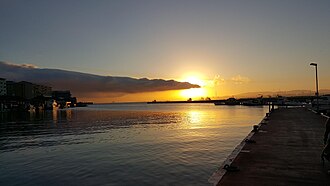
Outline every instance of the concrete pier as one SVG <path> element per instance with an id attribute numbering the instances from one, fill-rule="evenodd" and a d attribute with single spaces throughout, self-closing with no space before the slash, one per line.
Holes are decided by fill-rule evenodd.
<path id="1" fill-rule="evenodd" d="M 213 183 L 214 185 L 225 186 L 233 186 L 237 185 L 242 186 L 271 185 L 282 186 L 291 185 L 330 185 L 330 175 L 327 174 L 327 170 L 330 169 L 330 163 L 326 161 L 324 168 L 320 157 L 323 146 L 323 136 L 325 129 L 325 123 L 326 119 L 324 116 L 318 115 L 304 108 L 281 108 L 272 112 L 265 123 L 260 125 L 259 130 L 251 135 L 250 139 L 255 141 L 255 143 L 241 142 L 245 144 L 241 147 L 239 152 L 232 161 L 230 165 L 239 167 L 239 171 L 227 171 L 221 168 L 217 171 L 226 171 L 218 183 Z"/>

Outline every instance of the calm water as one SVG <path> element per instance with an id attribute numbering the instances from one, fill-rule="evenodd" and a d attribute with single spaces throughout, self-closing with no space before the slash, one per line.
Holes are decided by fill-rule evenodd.
<path id="1" fill-rule="evenodd" d="M 36 114 L 0 113 L 0 185 L 208 185 L 207 180 L 232 150 L 249 132 L 254 124 L 258 124 L 267 111 L 268 107 L 220 106 L 215 106 L 211 104 L 138 104 L 122 104 L 92 105 L 86 108 L 80 108 L 52 111 Z"/>

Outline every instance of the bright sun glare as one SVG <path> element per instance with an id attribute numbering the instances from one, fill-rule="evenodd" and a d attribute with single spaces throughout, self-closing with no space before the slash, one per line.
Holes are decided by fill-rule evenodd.
<path id="1" fill-rule="evenodd" d="M 189 98 L 196 99 L 196 98 L 199 99 L 202 97 L 208 96 L 207 95 L 205 88 L 202 87 L 206 85 L 206 83 L 202 79 L 197 76 L 189 76 L 185 78 L 181 81 L 192 83 L 190 84 L 196 84 L 200 86 L 202 88 L 194 88 L 183 90 L 180 93 L 181 96 L 187 99 Z"/>
<path id="2" fill-rule="evenodd" d="M 184 79 L 185 82 L 188 82 L 192 84 L 196 84 L 202 87 L 203 86 L 205 86 L 205 82 L 199 78 L 195 76 L 190 76 Z"/>

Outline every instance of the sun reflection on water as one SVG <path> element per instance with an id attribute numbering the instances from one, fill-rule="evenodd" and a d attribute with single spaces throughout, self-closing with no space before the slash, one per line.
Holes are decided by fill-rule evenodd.
<path id="1" fill-rule="evenodd" d="M 203 121 L 203 113 L 200 111 L 192 110 L 194 111 L 188 111 L 188 113 L 187 117 L 188 123 L 191 129 L 203 128 L 202 119 Z"/>
<path id="2" fill-rule="evenodd" d="M 65 112 L 66 116 L 67 121 L 68 120 L 72 120 L 72 110 L 71 109 L 67 109 Z"/>
<path id="3" fill-rule="evenodd" d="M 56 124 L 58 120 L 58 109 L 53 109 L 52 111 L 52 115 L 53 123 Z"/>

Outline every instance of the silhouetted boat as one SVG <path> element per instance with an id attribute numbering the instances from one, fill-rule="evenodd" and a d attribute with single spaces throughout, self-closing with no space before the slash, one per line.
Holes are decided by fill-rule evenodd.
<path id="1" fill-rule="evenodd" d="M 214 105 L 225 105 L 225 103 L 220 101 L 216 101 L 218 102 L 214 102 Z"/>
<path id="2" fill-rule="evenodd" d="M 263 101 L 262 97 L 259 97 L 259 98 L 247 100 L 247 101 L 242 102 L 242 105 L 249 106 L 259 106 L 264 105 L 264 101 Z"/>
<path id="3" fill-rule="evenodd" d="M 214 102 L 215 105 L 240 105 L 240 101 L 238 101 L 238 100 L 234 98 L 230 98 L 228 99 L 223 102 Z"/>

